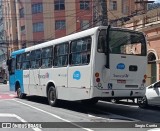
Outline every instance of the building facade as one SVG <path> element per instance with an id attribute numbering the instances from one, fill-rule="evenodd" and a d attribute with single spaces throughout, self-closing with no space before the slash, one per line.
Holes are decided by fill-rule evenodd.
<path id="1" fill-rule="evenodd" d="M 83 30 L 91 26 L 92 22 L 92 5 L 91 0 L 86 1 L 72 0 L 68 1 L 64 0 L 28 0 L 27 2 L 24 0 L 20 0 L 16 2 L 17 21 L 18 37 L 18 38 L 22 43 L 21 48 L 30 46 L 39 43 L 46 41 L 64 36 L 78 31 Z"/>
<path id="2" fill-rule="evenodd" d="M 101 8 L 102 3 L 97 0 L 26 0 L 6 0 L 8 1 L 3 1 L 5 6 L 5 15 L 7 16 L 5 20 L 5 26 L 9 41 L 11 50 L 14 50 L 18 48 L 23 48 L 53 39 L 54 39 L 76 32 L 90 28 L 97 25 L 100 25 L 102 20 L 101 17 L 102 17 Z M 138 7 L 134 0 L 106 0 L 107 5 L 108 23 L 112 24 L 112 20 L 118 20 L 122 17 L 130 15 L 136 11 Z"/>
<path id="3" fill-rule="evenodd" d="M 133 17 L 133 18 L 124 25 L 118 25 L 120 26 L 128 28 L 134 30 L 136 30 L 144 32 L 146 35 L 147 40 L 148 44 L 148 53 L 147 55 L 148 59 L 147 76 L 148 76 L 147 83 L 149 85 L 154 82 L 160 80 L 160 43 L 159 45 L 160 41 L 160 8 L 158 8 L 146 12 L 145 14 Z"/>
<path id="4" fill-rule="evenodd" d="M 0 77 L 6 77 L 6 75 L 5 75 L 7 71 L 6 69 L 6 65 L 7 53 L 6 41 L 4 40 L 6 40 L 5 33 L 6 33 L 4 29 L 3 13 L 3 2 L 4 1 L 0 0 Z"/>
<path id="5" fill-rule="evenodd" d="M 4 27 L 6 46 L 8 47 L 7 50 L 7 55 L 9 56 L 12 51 L 18 49 L 18 44 L 17 29 L 17 24 L 16 11 L 15 0 L 6 0 L 8 1 L 3 1 L 3 17 Z"/>

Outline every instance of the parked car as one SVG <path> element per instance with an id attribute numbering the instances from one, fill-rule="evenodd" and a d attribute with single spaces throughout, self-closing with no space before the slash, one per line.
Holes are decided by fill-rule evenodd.
<path id="1" fill-rule="evenodd" d="M 144 97 L 142 98 L 138 98 L 137 100 L 137 104 L 140 106 L 138 107 L 145 108 L 150 105 L 153 105 L 160 106 L 160 81 L 159 81 L 157 82 L 156 82 L 146 87 L 146 93 Z"/>
<path id="2" fill-rule="evenodd" d="M 2 77 L 0 77 L 0 83 L 7 84 L 7 80 Z"/>

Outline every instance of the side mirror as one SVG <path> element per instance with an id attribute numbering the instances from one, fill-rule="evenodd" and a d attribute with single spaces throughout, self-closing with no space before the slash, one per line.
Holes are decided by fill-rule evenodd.
<path id="1" fill-rule="evenodd" d="M 11 63 L 12 59 L 8 59 L 6 63 L 6 65 L 8 66 L 8 70 L 10 73 L 11 69 Z"/>
<path id="2" fill-rule="evenodd" d="M 7 67 L 9 65 L 9 61 L 11 60 L 7 59 L 6 63 Z"/>

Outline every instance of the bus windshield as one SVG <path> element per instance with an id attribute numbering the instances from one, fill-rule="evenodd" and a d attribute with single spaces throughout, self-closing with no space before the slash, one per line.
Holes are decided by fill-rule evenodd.
<path id="1" fill-rule="evenodd" d="M 106 47 L 105 45 L 109 43 L 109 49 L 108 49 L 111 54 L 118 54 L 135 55 L 146 56 L 147 53 L 146 48 L 146 43 L 145 38 L 143 34 L 143 33 L 138 32 L 134 31 L 119 29 L 115 28 L 111 28 L 109 32 L 109 36 L 108 43 L 106 41 L 106 30 L 101 30 L 99 34 L 98 43 L 98 52 L 103 53 L 107 52 L 106 51 Z"/>

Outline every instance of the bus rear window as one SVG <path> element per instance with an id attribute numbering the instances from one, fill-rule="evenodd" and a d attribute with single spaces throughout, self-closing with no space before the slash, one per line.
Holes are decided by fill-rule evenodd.
<path id="1" fill-rule="evenodd" d="M 142 33 L 138 33 L 133 31 L 119 30 L 111 30 L 109 36 L 109 43 L 110 53 L 115 54 L 119 54 L 136 55 L 140 55 L 145 56 L 147 54 L 146 49 L 146 44 L 144 36 Z"/>

